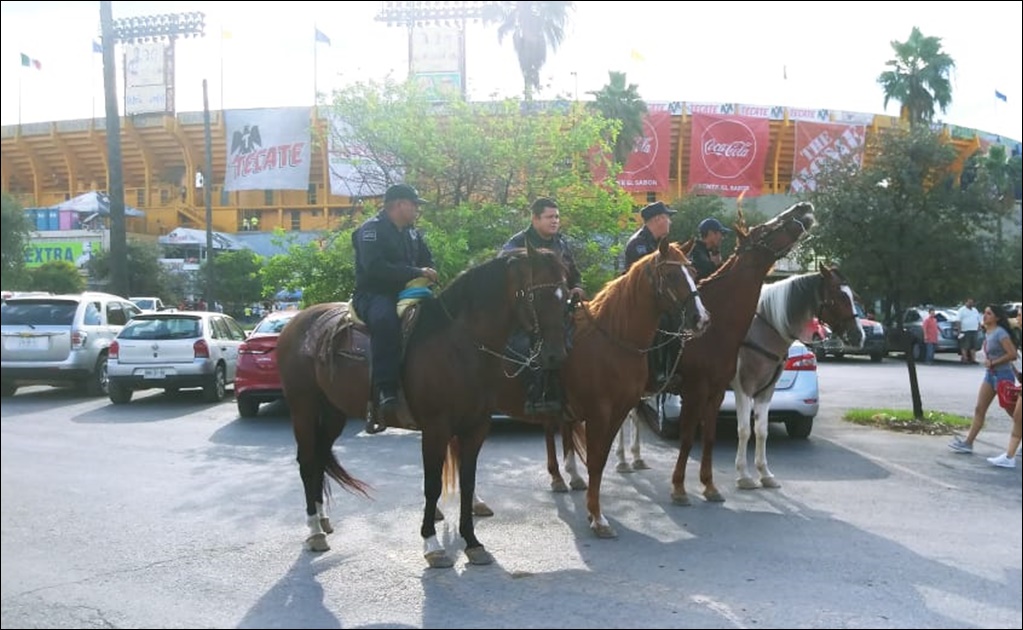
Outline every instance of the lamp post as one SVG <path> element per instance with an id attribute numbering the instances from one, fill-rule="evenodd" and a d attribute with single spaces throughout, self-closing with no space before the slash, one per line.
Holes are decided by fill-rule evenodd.
<path id="1" fill-rule="evenodd" d="M 110 210 L 110 246 L 111 268 L 110 291 L 125 298 L 130 292 L 127 269 L 127 254 L 124 199 L 124 189 L 120 135 L 120 116 L 116 85 L 115 47 L 117 43 L 139 40 L 168 40 L 172 43 L 179 36 L 203 36 L 205 15 L 199 12 L 135 17 L 114 20 L 112 16 L 112 1 L 102 0 L 100 4 L 100 12 L 108 158 Z"/>
<path id="2" fill-rule="evenodd" d="M 417 27 L 458 25 L 460 29 L 459 71 L 461 83 L 461 92 L 464 100 L 466 93 L 465 40 L 465 21 L 481 19 L 485 5 L 492 4 L 491 2 L 471 1 L 438 2 L 428 1 L 387 1 L 382 3 L 381 12 L 375 17 L 376 21 L 384 22 L 389 26 L 405 26 L 408 30 L 408 45 L 409 79 L 414 77 L 413 29 Z"/>

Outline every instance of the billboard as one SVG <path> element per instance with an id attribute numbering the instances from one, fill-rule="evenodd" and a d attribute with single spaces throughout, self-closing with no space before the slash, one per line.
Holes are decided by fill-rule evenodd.
<path id="1" fill-rule="evenodd" d="M 410 44 L 411 48 L 410 61 L 412 79 L 426 91 L 430 100 L 443 100 L 453 95 L 464 95 L 464 32 L 462 27 L 438 26 L 424 26 L 415 28 L 411 31 Z"/>
<path id="2" fill-rule="evenodd" d="M 80 269 L 84 267 L 91 258 L 93 253 L 98 253 L 102 248 L 102 242 L 98 240 L 89 241 L 73 240 L 44 240 L 30 242 L 26 250 L 26 256 L 25 260 L 26 266 L 30 268 L 37 267 L 49 262 L 64 261 L 70 262 Z"/>
<path id="3" fill-rule="evenodd" d="M 165 42 L 126 43 L 124 64 L 125 80 L 125 115 L 152 113 L 174 113 L 173 84 L 173 45 Z"/>

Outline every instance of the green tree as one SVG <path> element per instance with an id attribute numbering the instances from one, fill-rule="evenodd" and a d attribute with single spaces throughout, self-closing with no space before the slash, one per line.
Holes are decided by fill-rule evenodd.
<path id="1" fill-rule="evenodd" d="M 4 288 L 10 290 L 30 288 L 26 283 L 27 277 L 25 263 L 25 251 L 28 245 L 30 233 L 33 227 L 20 204 L 8 192 L 2 192 L 2 221 L 0 221 L 0 270 L 3 280 Z"/>
<path id="2" fill-rule="evenodd" d="M 502 43 L 510 34 L 524 81 L 524 100 L 531 101 L 534 90 L 540 89 L 540 71 L 547 59 L 548 50 L 555 52 L 565 37 L 565 27 L 569 11 L 573 9 L 575 3 L 560 1 L 502 1 L 484 4 L 483 19 L 486 24 L 497 24 L 498 41 Z"/>
<path id="3" fill-rule="evenodd" d="M 29 270 L 29 283 L 33 290 L 50 292 L 56 294 L 73 294 L 80 293 L 85 290 L 85 280 L 73 263 L 66 261 L 51 261 Z"/>
<path id="4" fill-rule="evenodd" d="M 903 114 L 913 126 L 930 123 L 933 119 L 936 106 L 944 113 L 952 101 L 952 90 L 949 76 L 955 65 L 954 60 L 942 50 L 941 38 L 924 36 L 917 26 L 913 28 L 906 42 L 894 41 L 890 43 L 896 57 L 885 63 L 890 69 L 881 73 L 877 79 L 884 92 L 884 107 L 893 99 L 901 103 Z"/>
<path id="5" fill-rule="evenodd" d="M 981 249 L 978 262 L 981 272 L 976 279 L 974 295 L 995 301 L 1015 299 L 1023 292 L 1023 270 L 1021 266 L 1021 234 L 1014 220 L 1016 206 L 1015 191 L 1019 185 L 1021 174 L 1020 156 L 1008 157 L 1005 145 L 993 144 L 986 155 L 976 154 L 974 158 L 975 169 L 972 181 L 963 180 L 968 186 L 974 188 L 980 203 L 984 203 L 989 209 L 989 220 L 978 237 L 978 244 Z"/>
<path id="6" fill-rule="evenodd" d="M 596 98 L 589 106 L 605 118 L 619 122 L 617 134 L 613 141 L 613 161 L 620 166 L 624 166 L 635 145 L 636 140 L 644 136 L 644 117 L 647 112 L 647 106 L 638 93 L 638 85 L 626 83 L 626 72 L 609 71 L 609 83 L 599 90 L 588 92 Z"/>
<path id="7" fill-rule="evenodd" d="M 926 126 L 907 131 L 892 129 L 873 137 L 871 155 L 877 156 L 861 169 L 850 163 L 830 162 L 817 177 L 817 188 L 809 197 L 814 203 L 818 221 L 808 240 L 817 254 L 839 263 L 864 297 L 881 299 L 888 324 L 906 307 L 919 302 L 958 303 L 967 295 L 975 295 L 976 280 L 982 269 L 983 232 L 993 216 L 990 204 L 985 202 L 979 186 L 957 187 L 951 174 L 956 159 L 954 147 Z"/>
<path id="8" fill-rule="evenodd" d="M 304 306 L 325 302 L 346 301 L 350 298 L 354 289 L 354 251 L 351 244 L 351 229 L 345 230 L 326 235 L 319 240 L 303 244 L 299 243 L 279 227 L 272 238 L 277 247 L 286 247 L 287 253 L 275 255 L 269 258 L 260 270 L 259 275 L 262 285 L 262 296 L 270 300 L 276 292 L 283 289 L 291 291 L 299 289 L 303 291 L 302 302 Z"/>
<path id="9" fill-rule="evenodd" d="M 159 261 L 160 255 L 159 247 L 155 242 L 135 239 L 129 239 L 126 245 L 128 268 L 129 295 L 121 297 L 140 296 L 159 296 L 166 304 L 176 304 L 183 296 L 186 279 L 183 275 L 170 270 Z M 112 258 L 108 249 L 94 253 L 86 268 L 92 283 L 101 286 L 106 286 L 110 283 Z"/>
<path id="10" fill-rule="evenodd" d="M 260 274 L 264 259 L 252 250 L 247 249 L 217 253 L 212 259 L 214 284 L 212 294 L 227 313 L 237 316 L 241 316 L 246 305 L 259 301 L 263 294 L 263 286 Z M 199 275 L 200 294 L 208 294 L 206 284 L 210 275 L 206 266 L 211 263 L 205 261 Z M 212 305 L 207 306 L 212 309 Z"/>

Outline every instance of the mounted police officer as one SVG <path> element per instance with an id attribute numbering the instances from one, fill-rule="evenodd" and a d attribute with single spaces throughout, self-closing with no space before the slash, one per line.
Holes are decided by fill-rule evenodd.
<path id="1" fill-rule="evenodd" d="M 405 184 L 389 186 L 385 193 L 383 209 L 353 232 L 352 241 L 356 254 L 355 287 L 352 303 L 357 315 L 366 323 L 371 335 L 371 375 L 378 415 L 384 426 L 399 426 L 398 413 L 399 368 L 401 345 L 401 328 L 397 310 L 398 295 L 410 280 L 421 277 L 438 282 L 431 252 L 421 234 L 414 227 L 420 205 L 425 202 L 413 187 Z"/>
<path id="2" fill-rule="evenodd" d="M 552 198 L 540 197 L 531 204 L 531 225 L 511 237 L 502 248 L 502 253 L 526 247 L 527 241 L 532 248 L 545 248 L 558 254 L 567 271 L 567 281 L 572 301 L 584 299 L 585 293 L 581 286 L 581 277 L 568 243 L 560 232 L 560 212 L 557 204 Z M 557 390 L 558 380 L 555 375 L 547 375 L 545 371 L 536 366 L 531 366 L 523 371 L 527 379 L 527 399 L 525 411 L 529 414 L 559 412 L 561 408 L 560 394 Z M 532 341 L 528 331 L 519 330 L 514 333 L 509 341 L 509 347 L 514 356 L 524 359 L 529 356 Z"/>
<path id="3" fill-rule="evenodd" d="M 690 254 L 690 258 L 698 273 L 697 282 L 711 275 L 721 266 L 722 262 L 720 251 L 720 246 L 724 235 L 732 231 L 724 226 L 717 218 L 709 217 L 700 222 L 698 228 L 700 238 L 696 241 Z"/>

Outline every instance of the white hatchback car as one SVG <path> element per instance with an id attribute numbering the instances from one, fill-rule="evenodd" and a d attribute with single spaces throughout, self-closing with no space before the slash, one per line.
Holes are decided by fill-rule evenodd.
<path id="1" fill-rule="evenodd" d="M 227 385 L 234 382 L 240 346 L 245 339 L 245 331 L 232 317 L 218 312 L 151 312 L 137 316 L 125 327 L 110 346 L 108 355 L 109 397 L 114 404 L 129 403 L 135 390 L 162 388 L 170 394 L 180 389 L 202 387 L 206 402 L 219 402 L 225 397 Z"/>

